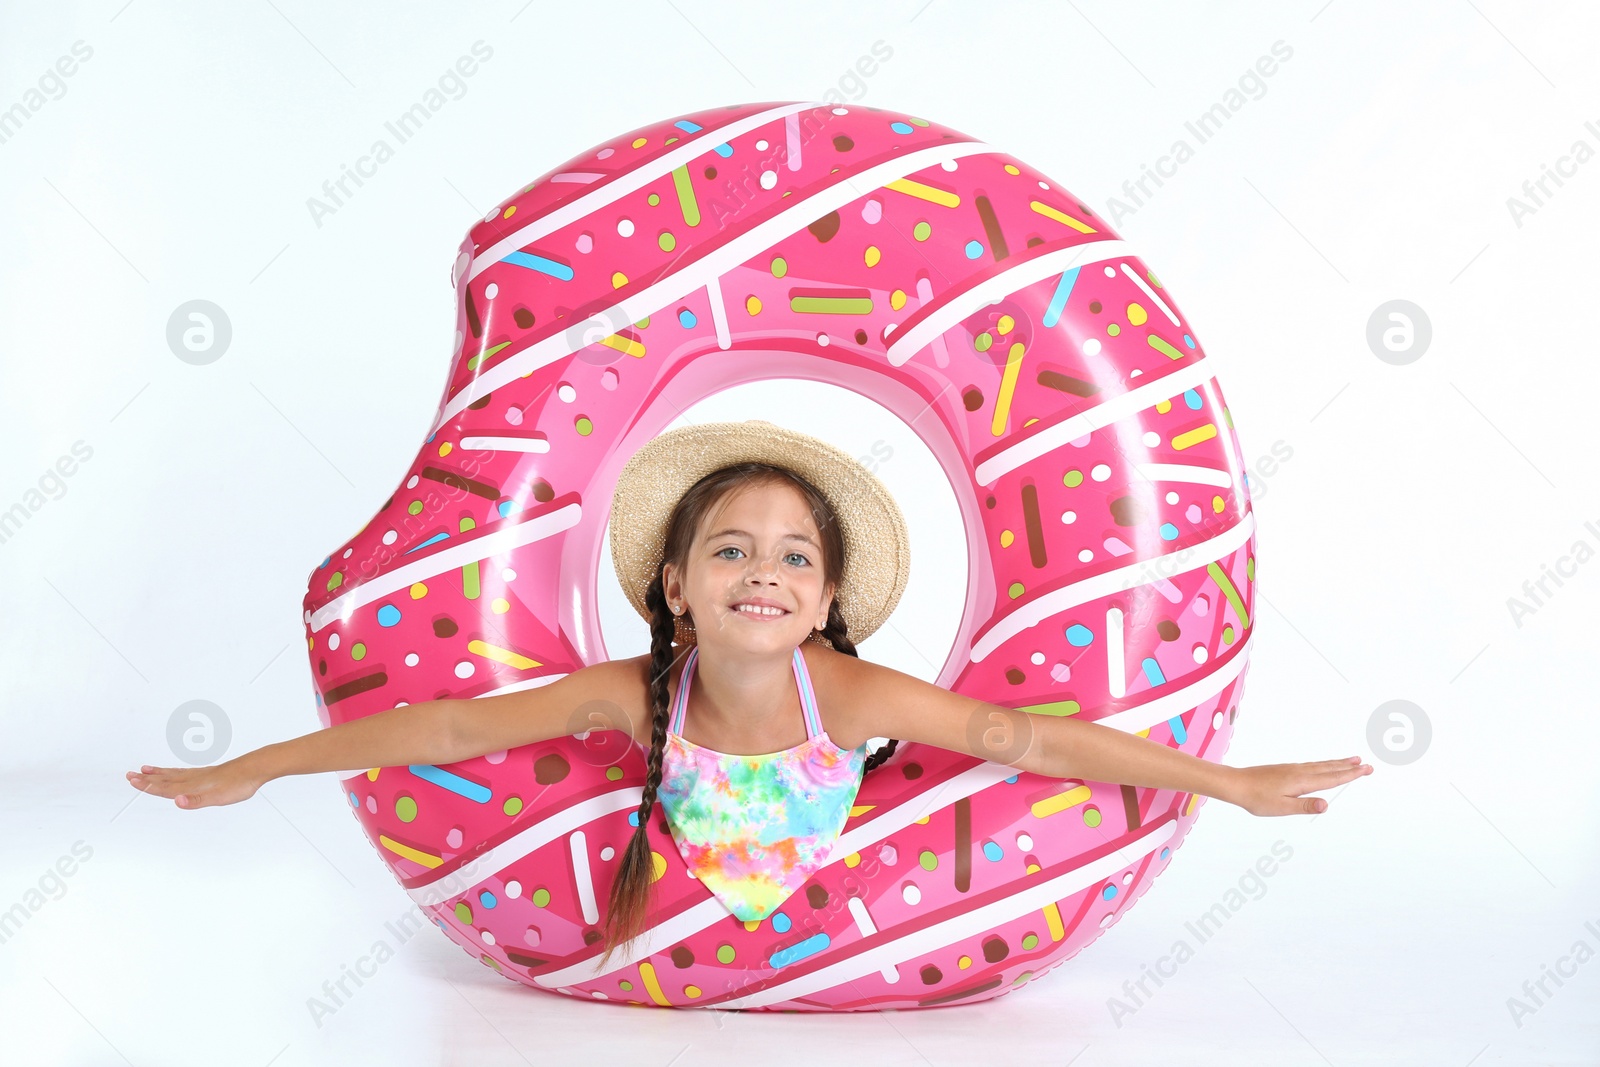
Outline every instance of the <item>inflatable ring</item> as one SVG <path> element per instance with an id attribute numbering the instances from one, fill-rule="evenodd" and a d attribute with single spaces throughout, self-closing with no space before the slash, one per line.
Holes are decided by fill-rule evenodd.
<path id="1" fill-rule="evenodd" d="M 924 120 L 873 108 L 790 103 L 733 106 L 660 122 L 613 139 L 543 175 L 472 226 L 454 265 L 459 324 L 448 382 L 422 453 L 374 519 L 313 571 L 303 617 L 324 726 L 416 701 L 487 696 L 541 685 L 606 656 L 596 612 L 596 578 L 616 476 L 631 453 L 701 398 L 742 382 L 791 378 L 830 383 L 870 397 L 917 432 L 955 489 L 970 563 L 958 638 L 936 682 L 959 694 L 1044 715 L 1078 715 L 1214 761 L 1228 748 L 1253 636 L 1254 527 L 1237 439 L 1202 349 L 1167 288 L 1091 209 L 1054 182 L 996 148 Z M 534 989 L 638 1005 L 844 1012 L 971 1003 L 1005 994 L 1070 958 L 1115 922 L 1168 865 L 1203 798 L 1166 790 L 1017 773 L 1007 764 L 909 741 L 865 778 L 831 860 L 765 921 L 741 923 L 685 867 L 662 819 L 650 818 L 656 872 L 651 929 L 599 969 L 605 900 L 636 819 L 647 755 L 623 731 L 595 729 L 449 765 L 375 768 L 342 781 L 351 809 L 400 885 L 449 937 L 487 966 Z"/>

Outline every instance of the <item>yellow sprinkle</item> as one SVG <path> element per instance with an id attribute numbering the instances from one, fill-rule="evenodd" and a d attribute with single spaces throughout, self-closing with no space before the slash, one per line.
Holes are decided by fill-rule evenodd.
<path id="1" fill-rule="evenodd" d="M 1031 810 L 1034 817 L 1043 818 L 1068 809 L 1089 799 L 1092 794 L 1088 786 L 1081 784 L 1034 803 Z"/>
<path id="2" fill-rule="evenodd" d="M 648 139 L 643 137 L 638 137 L 632 143 L 632 147 L 636 149 L 641 147 L 648 143 Z"/>
<path id="3" fill-rule="evenodd" d="M 903 290 L 897 289 L 891 293 L 890 300 L 890 304 L 892 309 L 897 311 L 902 309 L 906 304 L 907 296 Z"/>
<path id="4" fill-rule="evenodd" d="M 1162 400 L 1155 405 L 1157 412 L 1163 414 L 1167 413 L 1171 410 L 1172 405 L 1170 400 Z"/>
<path id="5" fill-rule="evenodd" d="M 692 984 L 685 986 L 685 995 L 692 999 L 697 998 L 702 994 L 700 988 Z"/>
<path id="6" fill-rule="evenodd" d="M 1224 510 L 1225 506 L 1224 500 L 1219 496 L 1213 496 L 1212 501 L 1213 512 L 1219 514 Z"/>
<path id="7" fill-rule="evenodd" d="M 1015 326 L 1015 322 L 1012 316 L 1006 315 L 1002 315 L 999 319 L 996 327 L 998 334 L 1003 336 L 1009 333 Z"/>
<path id="8" fill-rule="evenodd" d="M 443 861 L 438 856 L 423 852 L 388 837 L 380 833 L 379 840 L 381 845 L 400 856 L 425 867 L 432 868 L 439 866 Z"/>
<path id="9" fill-rule="evenodd" d="M 866 266 L 870 268 L 875 266 L 881 261 L 881 251 L 875 246 L 870 245 L 866 248 L 864 259 Z"/>
<path id="10" fill-rule="evenodd" d="M 1011 530 L 1007 529 L 1001 531 L 1000 538 L 1000 544 L 1002 548 L 1009 548 L 1014 541 L 1014 535 Z"/>
<path id="11" fill-rule="evenodd" d="M 512 205 L 505 209 L 503 213 L 503 218 L 510 218 L 515 213 L 517 209 L 515 205 Z"/>
<path id="12" fill-rule="evenodd" d="M 1127 316 L 1130 324 L 1136 326 L 1143 325 L 1148 319 L 1148 315 L 1145 309 L 1141 305 L 1136 302 L 1130 302 L 1127 308 Z"/>
<path id="13" fill-rule="evenodd" d="M 1034 211 L 1071 227 L 1083 233 L 1090 233 L 1097 232 L 1096 229 L 1062 212 L 1055 208 L 1037 201 L 1032 201 L 1030 205 Z"/>
<path id="14" fill-rule="evenodd" d="M 999 388 L 997 394 L 991 428 L 992 436 L 999 437 L 1004 433 L 1012 399 L 1020 373 L 1020 369 L 1025 347 L 1021 342 L 1016 342 L 1011 345 Z"/>
<path id="15" fill-rule="evenodd" d="M 651 882 L 659 879 L 665 873 L 667 866 L 667 861 L 660 853 L 652 850 L 651 855 L 652 869 Z"/>
<path id="16" fill-rule="evenodd" d="M 860 852 L 854 852 L 845 857 L 845 863 L 848 868 L 853 868 L 859 865 L 861 861 Z"/>
<path id="17" fill-rule="evenodd" d="M 1006 164 L 1003 169 L 1009 174 L 1014 176 L 1020 174 L 1018 168 L 1010 164 Z"/>
<path id="18" fill-rule="evenodd" d="M 370 781 L 376 781 L 379 776 L 381 768 L 372 768 L 367 771 L 367 776 Z"/>
<path id="19" fill-rule="evenodd" d="M 609 336 L 603 339 L 601 343 L 625 354 L 639 358 L 643 358 L 646 353 L 645 346 L 636 340 L 619 334 Z"/>
<path id="20" fill-rule="evenodd" d="M 502 598 L 495 598 L 492 602 L 492 611 L 496 614 L 504 614 L 509 611 L 510 605 L 506 599 Z"/>
<path id="21" fill-rule="evenodd" d="M 1216 426 L 1210 422 L 1194 429 L 1178 435 L 1172 439 L 1172 447 L 1176 450 L 1182 450 L 1192 446 L 1216 437 L 1217 433 Z"/>
<path id="22" fill-rule="evenodd" d="M 907 179 L 900 179 L 889 183 L 884 187 L 948 208 L 959 206 L 960 198 L 956 194 Z"/>
<path id="23" fill-rule="evenodd" d="M 639 965 L 641 978 L 647 993 L 653 1002 L 660 1006 L 671 1006 L 666 998 L 660 985 L 653 965 L 648 961 L 641 961 Z"/>
<path id="24" fill-rule="evenodd" d="M 467 648 L 470 653 L 523 670 L 543 666 L 540 662 L 507 649 L 489 644 L 481 640 L 474 639 L 468 641 Z"/>
<path id="25" fill-rule="evenodd" d="M 422 582 L 418 582 L 411 585 L 409 591 L 411 598 L 415 600 L 420 599 L 426 596 L 428 591 L 426 584 Z"/>
<path id="26" fill-rule="evenodd" d="M 759 314 L 762 308 L 762 304 L 759 298 L 753 295 L 751 295 L 746 298 L 745 306 L 748 313 L 753 316 Z"/>
<path id="27" fill-rule="evenodd" d="M 449 442 L 445 442 L 440 445 L 438 452 L 439 456 L 443 457 L 448 455 L 452 450 L 452 446 Z"/>
<path id="28" fill-rule="evenodd" d="M 929 816 L 926 815 L 916 820 L 916 824 L 923 825 L 927 824 L 929 820 Z"/>
<path id="29" fill-rule="evenodd" d="M 628 282 L 628 278 L 620 271 L 612 274 L 612 284 L 614 289 L 624 287 Z"/>

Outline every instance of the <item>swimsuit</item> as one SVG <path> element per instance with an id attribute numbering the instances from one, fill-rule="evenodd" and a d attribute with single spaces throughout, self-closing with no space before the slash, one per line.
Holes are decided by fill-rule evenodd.
<path id="1" fill-rule="evenodd" d="M 780 752 L 752 755 L 725 754 L 688 741 L 680 735 L 698 647 L 687 654 L 668 726 L 658 795 L 678 848 L 689 869 L 742 921 L 765 919 L 827 861 L 857 795 L 864 770 L 867 744 L 848 750 L 836 746 L 822 727 L 806 663 L 798 647 L 793 652 L 793 668 L 803 707 L 807 740 Z"/>

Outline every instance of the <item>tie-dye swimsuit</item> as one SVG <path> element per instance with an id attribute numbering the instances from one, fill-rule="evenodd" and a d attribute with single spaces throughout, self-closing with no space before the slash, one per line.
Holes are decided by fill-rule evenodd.
<path id="1" fill-rule="evenodd" d="M 684 663 L 667 730 L 659 795 L 679 851 L 689 868 L 739 920 L 763 920 L 827 861 L 855 800 L 863 774 L 867 746 L 846 750 L 834 744 L 823 728 L 805 661 L 799 647 L 793 652 L 793 669 L 804 713 L 807 739 L 794 747 L 773 753 L 750 755 L 726 754 L 687 741 L 680 735 L 698 649 L 691 648 Z"/>

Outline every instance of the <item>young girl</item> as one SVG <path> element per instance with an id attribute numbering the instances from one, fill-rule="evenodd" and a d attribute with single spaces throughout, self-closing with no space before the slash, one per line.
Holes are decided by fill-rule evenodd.
<path id="1" fill-rule="evenodd" d="M 865 775 L 892 757 L 900 738 L 951 749 L 1039 774 L 1198 793 L 1268 816 L 1326 811 L 1327 801 L 1306 796 L 1372 772 L 1359 758 L 1231 768 L 1077 717 L 1037 716 L 966 697 L 859 657 L 854 646 L 881 625 L 897 604 L 909 570 L 909 543 L 901 514 L 883 484 L 849 455 L 808 435 L 754 420 L 684 427 L 641 447 L 620 475 L 610 520 L 613 557 L 622 589 L 651 626 L 650 654 L 590 665 L 545 686 L 477 700 L 438 700 L 395 708 L 253 751 L 214 767 L 183 769 L 148 766 L 126 775 L 133 786 L 190 808 L 235 803 L 281 775 L 459 761 L 572 733 L 576 713 L 584 728 L 623 729 L 648 753 L 648 770 L 634 830 L 614 878 L 607 915 L 606 956 L 645 927 L 652 870 L 647 825 L 658 799 L 688 868 L 741 919 L 762 919 L 826 862 Z M 875 737 L 895 738 L 868 756 Z"/>

